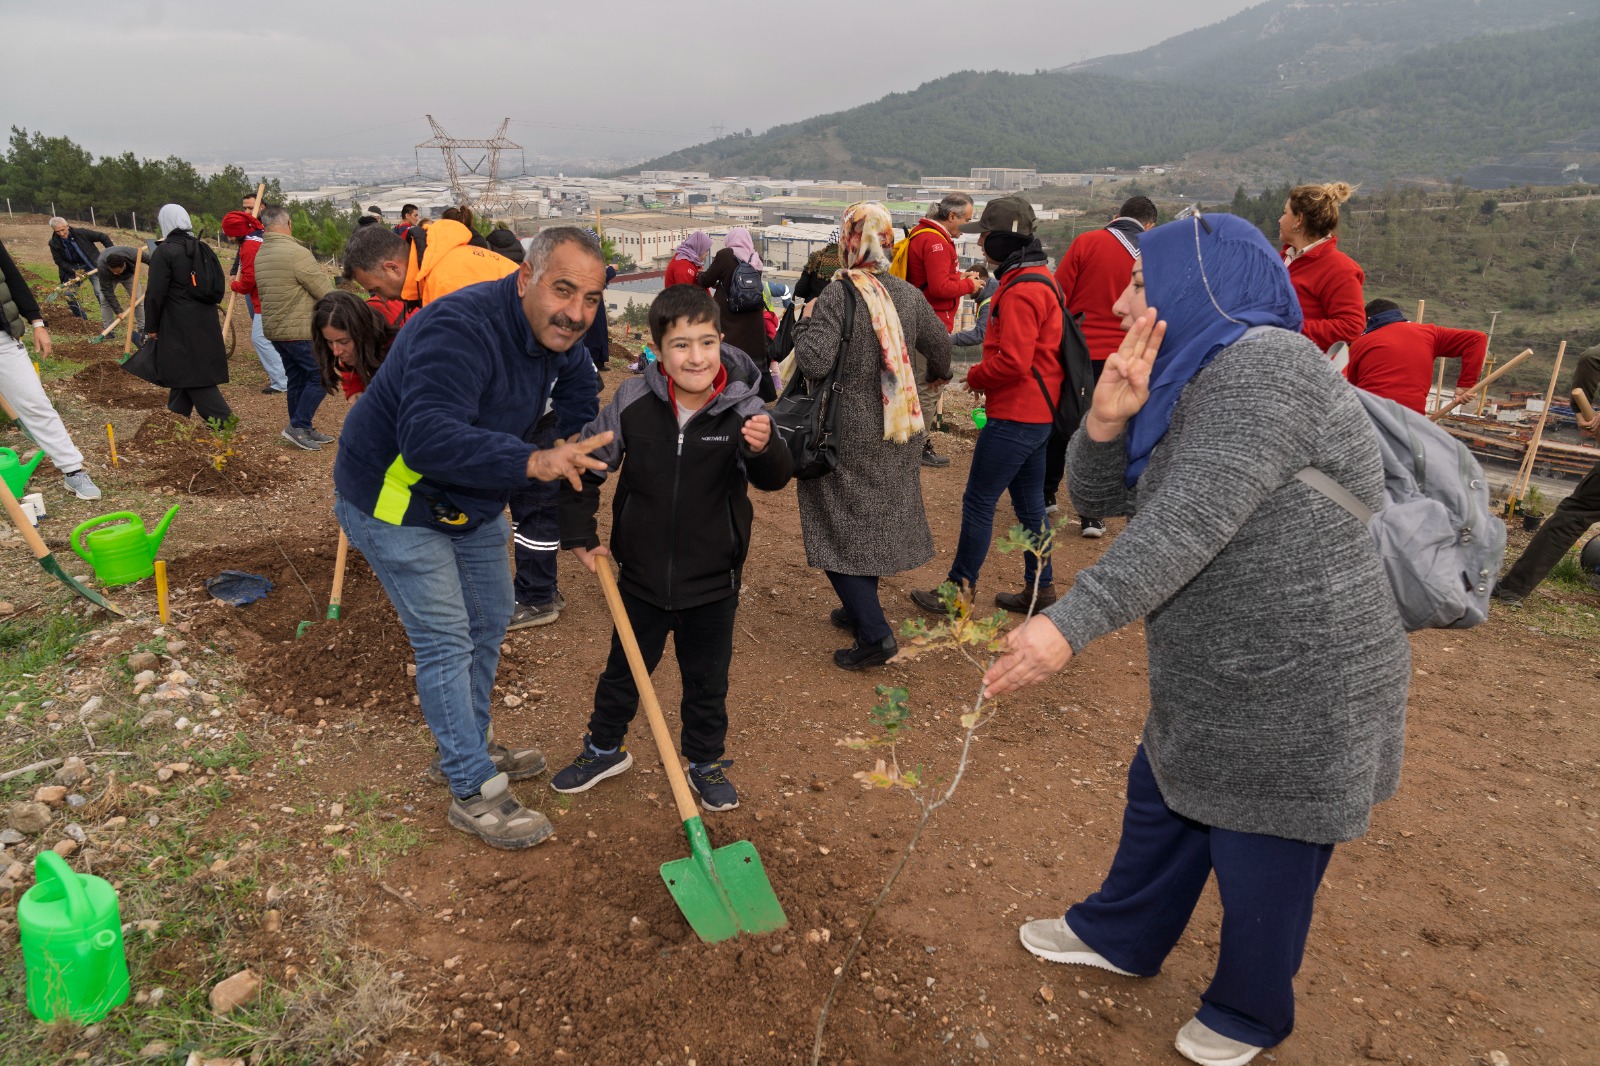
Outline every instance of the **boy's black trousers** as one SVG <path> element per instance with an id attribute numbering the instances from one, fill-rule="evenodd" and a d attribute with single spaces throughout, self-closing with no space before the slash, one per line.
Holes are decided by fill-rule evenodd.
<path id="1" fill-rule="evenodd" d="M 681 753 L 693 763 L 722 759 L 728 722 L 726 703 L 737 594 L 688 610 L 667 611 L 631 595 L 624 589 L 621 596 L 647 668 L 653 674 L 664 652 L 667 636 L 672 634 L 682 682 L 681 720 Z M 599 749 L 616 749 L 622 742 L 638 709 L 638 693 L 619 635 L 614 630 L 607 665 L 598 682 L 589 729 L 592 744 Z"/>

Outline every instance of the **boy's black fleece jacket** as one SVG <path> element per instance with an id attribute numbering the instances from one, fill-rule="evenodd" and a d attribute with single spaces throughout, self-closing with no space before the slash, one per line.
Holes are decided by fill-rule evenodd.
<path id="1" fill-rule="evenodd" d="M 687 610 L 737 594 L 750 542 L 753 515 L 746 484 L 768 492 L 783 488 L 791 478 L 794 462 L 776 431 L 761 454 L 751 453 L 740 432 L 746 419 L 766 412 L 754 386 L 759 372 L 744 354 L 723 346 L 726 386 L 680 429 L 665 377 L 655 362 L 642 375 L 624 381 L 597 419 L 582 431 L 581 438 L 609 430 L 614 440 L 592 454 L 620 473 L 614 500 L 610 549 L 620 569 L 619 586 L 632 595 L 664 610 Z M 563 483 L 558 510 L 562 548 L 599 546 L 596 522 L 602 476 L 586 473 L 581 493 Z"/>

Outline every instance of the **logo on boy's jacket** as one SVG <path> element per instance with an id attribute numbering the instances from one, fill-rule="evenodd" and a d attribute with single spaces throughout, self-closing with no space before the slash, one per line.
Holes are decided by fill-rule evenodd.
<path id="1" fill-rule="evenodd" d="M 731 440 L 730 435 L 704 436 L 700 439 L 705 442 L 727 442 Z"/>

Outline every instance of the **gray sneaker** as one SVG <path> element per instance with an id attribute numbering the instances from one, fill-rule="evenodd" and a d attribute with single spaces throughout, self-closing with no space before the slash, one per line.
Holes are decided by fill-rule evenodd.
<path id="1" fill-rule="evenodd" d="M 1125 976 L 1139 976 L 1114 965 L 1095 951 L 1073 933 L 1063 918 L 1031 920 L 1019 929 L 1021 943 L 1030 953 L 1052 962 L 1092 966 Z"/>
<path id="2" fill-rule="evenodd" d="M 521 850 L 538 844 L 553 835 L 553 827 L 545 815 L 522 806 L 509 791 L 507 776 L 501 772 L 483 783 L 477 795 L 464 799 L 453 797 L 448 816 L 450 824 L 461 831 L 474 835 L 492 847 L 507 850 Z"/>
<path id="3" fill-rule="evenodd" d="M 322 433 L 312 428 L 305 429 L 305 434 L 319 445 L 333 442 L 337 438 Z"/>
<path id="4" fill-rule="evenodd" d="M 539 748 L 510 749 L 494 740 L 491 726 L 488 744 L 488 754 L 496 770 L 506 775 L 508 780 L 515 781 L 531 778 L 543 773 L 547 768 L 547 759 Z M 448 784 L 448 779 L 442 771 L 440 757 L 437 751 L 425 774 L 426 778 L 436 784 Z"/>
<path id="5" fill-rule="evenodd" d="M 320 450 L 321 444 L 312 437 L 307 430 L 291 426 L 282 431 L 281 436 L 291 444 L 304 450 Z"/>
<path id="6" fill-rule="evenodd" d="M 64 484 L 66 489 L 81 500 L 96 500 L 102 498 L 102 492 L 93 482 L 85 470 L 80 470 L 64 476 Z"/>
<path id="7" fill-rule="evenodd" d="M 507 627 L 507 632 L 550 624 L 557 621 L 566 604 L 564 597 L 558 590 L 554 599 L 546 604 L 535 606 L 518 603 Z"/>
<path id="8" fill-rule="evenodd" d="M 1202 1066 L 1244 1066 L 1256 1057 L 1263 1048 L 1224 1036 L 1209 1028 L 1197 1018 L 1192 1018 L 1178 1032 L 1175 1042 L 1176 1049 L 1187 1059 Z"/>

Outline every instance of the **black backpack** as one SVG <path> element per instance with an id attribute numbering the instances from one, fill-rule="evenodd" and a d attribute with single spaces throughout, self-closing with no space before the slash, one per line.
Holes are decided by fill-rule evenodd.
<path id="1" fill-rule="evenodd" d="M 842 389 L 838 381 L 840 363 L 851 341 L 857 299 L 852 283 L 841 286 L 847 295 L 841 338 L 834 362 L 825 376 L 817 381 L 809 381 L 797 366 L 790 380 L 774 406 L 772 415 L 775 426 L 794 460 L 794 477 L 798 480 L 816 479 L 832 472 L 838 463 L 837 436 L 837 402 Z"/>
<path id="2" fill-rule="evenodd" d="M 1062 309 L 1063 324 L 1059 355 L 1064 372 L 1057 397 L 1051 396 L 1042 376 L 1036 368 L 1031 372 L 1051 412 L 1054 431 L 1061 437 L 1071 436 L 1088 410 L 1094 385 L 1093 368 L 1086 340 L 1080 328 L 1081 315 L 1074 316 L 1067 310 L 1062 292 L 1053 279 L 1037 273 L 1028 272 L 1019 275 L 996 292 L 990 303 L 990 325 L 998 322 L 1001 294 L 1016 284 L 1030 282 L 1048 284 Z"/>
<path id="3" fill-rule="evenodd" d="M 765 309 L 765 293 L 760 270 L 747 263 L 736 260 L 725 293 L 728 309 L 732 313 L 745 313 Z"/>
<path id="4" fill-rule="evenodd" d="M 193 238 L 193 245 L 188 249 L 190 261 L 191 283 L 195 298 L 203 303 L 214 305 L 219 304 L 227 290 L 226 275 L 215 252 L 203 241 Z"/>

